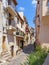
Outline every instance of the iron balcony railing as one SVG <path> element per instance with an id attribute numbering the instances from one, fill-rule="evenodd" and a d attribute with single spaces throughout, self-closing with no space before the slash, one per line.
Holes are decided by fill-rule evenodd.
<path id="1" fill-rule="evenodd" d="M 16 35 L 23 36 L 24 36 L 24 33 L 20 32 L 16 32 Z"/>

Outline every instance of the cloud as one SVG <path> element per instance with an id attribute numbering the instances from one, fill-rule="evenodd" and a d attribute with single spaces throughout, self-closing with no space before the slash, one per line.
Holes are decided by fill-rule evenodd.
<path id="1" fill-rule="evenodd" d="M 36 7 L 37 1 L 36 0 L 32 0 L 32 4 L 35 8 Z"/>
<path id="2" fill-rule="evenodd" d="M 37 1 L 36 0 L 32 0 L 32 4 L 37 4 Z"/>
<path id="3" fill-rule="evenodd" d="M 19 7 L 19 10 L 24 11 L 24 7 Z"/>

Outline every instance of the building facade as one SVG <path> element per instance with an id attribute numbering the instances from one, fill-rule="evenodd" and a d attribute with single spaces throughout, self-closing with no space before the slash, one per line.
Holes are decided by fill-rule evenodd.
<path id="1" fill-rule="evenodd" d="M 34 44 L 35 40 L 35 32 L 33 27 L 29 27 L 30 31 L 30 44 Z"/>
<path id="2" fill-rule="evenodd" d="M 0 17 L 0 22 L 1 20 L 0 25 L 0 54 L 5 51 L 7 51 L 13 55 L 16 55 L 16 52 L 19 50 L 17 49 L 21 49 L 23 46 L 24 41 L 25 29 L 26 24 L 24 20 L 24 14 L 21 12 L 17 13 L 19 12 L 15 11 L 15 8 L 17 4 L 16 0 L 0 0 L 0 14 L 1 12 Z"/>
<path id="3" fill-rule="evenodd" d="M 41 43 L 43 47 L 44 46 L 45 46 L 49 47 L 49 0 L 37 0 L 37 4 L 36 17 L 36 41 L 37 43 Z"/>

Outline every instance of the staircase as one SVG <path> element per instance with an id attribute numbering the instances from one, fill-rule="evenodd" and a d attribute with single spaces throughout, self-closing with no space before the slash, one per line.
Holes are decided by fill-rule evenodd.
<path id="1" fill-rule="evenodd" d="M 7 51 L 5 51 L 1 53 L 1 60 L 2 58 L 5 62 L 6 61 L 10 62 L 12 58 L 11 54 Z"/>

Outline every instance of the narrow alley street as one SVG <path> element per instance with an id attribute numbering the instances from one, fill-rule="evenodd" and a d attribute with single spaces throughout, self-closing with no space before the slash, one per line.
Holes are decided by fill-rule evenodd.
<path id="1" fill-rule="evenodd" d="M 21 65 L 22 62 L 22 64 L 27 60 L 27 56 L 32 52 L 33 52 L 34 48 L 32 44 L 31 44 L 27 46 L 20 52 L 22 53 L 18 54 L 16 54 L 18 55 L 14 58 L 9 61 L 11 62 L 6 62 L 0 65 Z"/>

